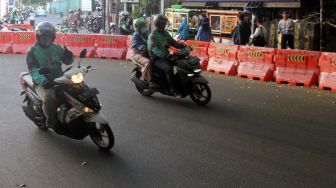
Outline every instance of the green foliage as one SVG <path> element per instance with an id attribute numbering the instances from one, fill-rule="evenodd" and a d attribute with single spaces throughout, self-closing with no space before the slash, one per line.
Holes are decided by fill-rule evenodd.
<path id="1" fill-rule="evenodd" d="M 22 3 L 25 5 L 33 6 L 36 5 L 44 6 L 45 5 L 49 2 L 51 2 L 54 0 L 22 0 Z"/>

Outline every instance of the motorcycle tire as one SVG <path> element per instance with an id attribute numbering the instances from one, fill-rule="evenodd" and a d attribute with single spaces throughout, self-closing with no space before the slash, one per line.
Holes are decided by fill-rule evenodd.
<path id="1" fill-rule="evenodd" d="M 210 102 L 211 98 L 211 91 L 208 85 L 209 84 L 201 83 L 194 83 L 191 88 L 190 92 L 190 96 L 193 101 L 197 104 L 201 105 L 205 105 Z M 205 93 L 206 95 L 206 96 L 204 95 Z M 203 99 L 205 100 L 202 100 Z"/>
<path id="2" fill-rule="evenodd" d="M 114 136 L 112 131 L 109 125 L 107 124 L 103 124 L 95 123 L 95 131 L 89 134 L 93 142 L 98 146 L 100 150 L 105 151 L 109 151 L 114 145 Z M 108 140 L 107 144 L 104 139 L 104 138 Z M 97 125 L 98 124 L 101 126 L 97 127 Z"/>

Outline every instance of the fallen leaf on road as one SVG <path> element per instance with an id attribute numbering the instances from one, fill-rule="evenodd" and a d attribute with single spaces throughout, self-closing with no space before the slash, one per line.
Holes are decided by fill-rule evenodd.
<path id="1" fill-rule="evenodd" d="M 336 104 L 336 102 L 334 101 L 331 102 L 334 104 Z"/>
<path id="2" fill-rule="evenodd" d="M 87 162 L 83 161 L 80 166 L 86 166 L 87 164 Z"/>
<path id="3" fill-rule="evenodd" d="M 280 96 L 276 96 L 276 98 L 280 98 Z"/>
<path id="4" fill-rule="evenodd" d="M 231 99 L 227 99 L 227 101 L 231 101 Z"/>

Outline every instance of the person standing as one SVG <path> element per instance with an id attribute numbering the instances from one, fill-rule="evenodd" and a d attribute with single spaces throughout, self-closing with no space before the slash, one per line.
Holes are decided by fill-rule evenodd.
<path id="1" fill-rule="evenodd" d="M 205 41 L 207 42 L 214 41 L 211 29 L 209 23 L 209 19 L 206 17 L 205 16 L 202 20 L 202 23 L 197 33 L 196 38 L 197 41 Z"/>
<path id="2" fill-rule="evenodd" d="M 255 46 L 265 47 L 267 43 L 267 31 L 266 27 L 263 26 L 263 21 L 261 19 L 257 19 L 256 21 L 257 25 L 257 27 L 254 34 L 251 35 L 252 43 Z"/>
<path id="3" fill-rule="evenodd" d="M 282 15 L 283 19 L 279 22 L 278 27 L 278 34 L 282 34 L 281 47 L 282 49 L 286 49 L 288 46 L 290 49 L 294 49 L 294 24 L 293 20 L 289 18 L 289 13 L 288 11 L 284 11 Z"/>
<path id="4" fill-rule="evenodd" d="M 245 45 L 249 43 L 249 38 L 251 34 L 251 30 L 250 25 L 248 19 L 245 14 L 241 14 L 239 17 L 240 21 L 239 22 L 238 29 L 239 31 L 240 45 Z"/>
<path id="5" fill-rule="evenodd" d="M 187 18 L 188 17 L 183 17 L 177 32 L 178 33 L 178 37 L 176 38 L 183 40 L 188 40 L 189 38 L 189 24 Z"/>

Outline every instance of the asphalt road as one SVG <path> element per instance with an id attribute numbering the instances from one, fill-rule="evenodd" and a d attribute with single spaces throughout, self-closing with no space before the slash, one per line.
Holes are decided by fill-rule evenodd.
<path id="1" fill-rule="evenodd" d="M 61 15 L 49 15 L 48 13 L 47 17 L 35 17 L 35 21 L 36 23 L 37 24 L 43 21 L 47 21 L 55 25 L 60 23 L 62 22 L 60 16 Z"/>
<path id="2" fill-rule="evenodd" d="M 34 188 L 59 187 L 142 187 L 146 188 L 153 187 L 243 187 L 268 187 L 336 187 L 336 124 L 335 109 L 336 93 L 311 89 L 249 80 L 204 73 L 209 80 L 213 95 L 212 103 L 204 107 L 198 106 L 189 99 L 180 100 L 156 94 L 152 97 L 144 97 L 137 93 L 129 78 L 133 65 L 109 60 L 86 59 L 84 64 L 90 64 L 97 68 L 97 72 L 92 72 L 86 79 L 100 90 L 100 98 L 103 103 L 103 113 L 107 116 L 115 134 L 116 144 L 110 153 L 100 152 L 89 138 L 82 141 L 76 141 L 50 133 L 41 131 L 25 117 L 21 109 L 20 87 L 18 79 L 19 72 L 27 70 L 23 55 L 0 55 L 0 102 L 1 106 L 0 121 L 0 188 L 15 187 L 21 184 Z M 81 162 L 87 162 L 86 166 L 81 166 Z"/>

